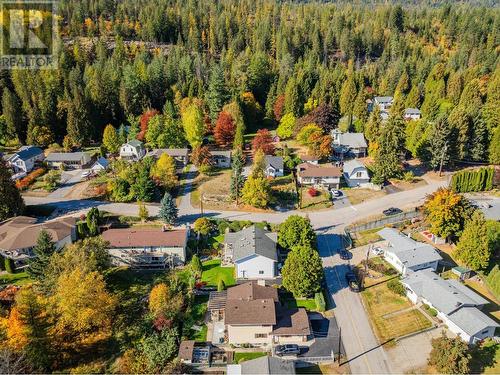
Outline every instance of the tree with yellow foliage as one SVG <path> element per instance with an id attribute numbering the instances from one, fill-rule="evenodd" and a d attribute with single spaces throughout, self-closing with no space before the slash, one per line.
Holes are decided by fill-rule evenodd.
<path id="1" fill-rule="evenodd" d="M 168 285 L 164 283 L 161 283 L 154 286 L 151 291 L 149 297 L 149 309 L 152 315 L 156 318 L 161 316 L 168 319 L 172 319 L 176 318 L 178 314 L 181 310 L 184 303 L 184 299 L 182 293 L 174 293 Z"/>
<path id="2" fill-rule="evenodd" d="M 158 184 L 170 190 L 176 187 L 178 183 L 178 178 L 176 174 L 176 167 L 174 159 L 169 155 L 167 153 L 163 153 L 151 169 L 151 175 L 155 180 Z"/>

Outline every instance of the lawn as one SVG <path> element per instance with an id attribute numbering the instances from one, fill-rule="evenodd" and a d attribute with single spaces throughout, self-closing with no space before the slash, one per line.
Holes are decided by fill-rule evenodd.
<path id="1" fill-rule="evenodd" d="M 14 284 L 20 286 L 27 284 L 32 282 L 32 281 L 29 277 L 26 272 L 18 272 L 13 274 L 5 273 L 1 274 L 0 277 L 0 285 L 9 284 Z"/>
<path id="2" fill-rule="evenodd" d="M 239 363 L 250 360 L 265 356 L 268 354 L 265 352 L 235 352 L 233 362 L 235 363 Z"/>
<path id="3" fill-rule="evenodd" d="M 356 233 L 352 233 L 351 236 L 353 239 L 353 247 L 357 247 L 362 246 L 382 240 L 381 239 L 381 237 L 376 233 L 382 229 L 381 227 L 378 228 L 376 228 L 358 232 Z"/>
<path id="4" fill-rule="evenodd" d="M 208 286 L 217 286 L 219 280 L 221 277 L 226 286 L 230 286 L 235 285 L 234 271 L 234 267 L 221 267 L 221 261 L 218 259 L 214 259 L 203 262 L 202 267 L 202 281 L 207 283 Z"/>
<path id="5" fill-rule="evenodd" d="M 376 280 L 373 285 L 368 285 L 361 293 L 363 301 L 372 325 L 381 343 L 384 343 L 395 338 L 431 327 L 431 322 L 417 309 L 402 311 L 413 306 L 407 298 L 396 294 L 389 290 L 386 282 L 388 278 L 384 281 Z M 370 278 L 366 282 L 369 284 Z"/>
<path id="6" fill-rule="evenodd" d="M 184 328 L 185 332 L 188 332 L 187 339 L 191 340 L 200 341 L 206 341 L 207 337 L 207 326 L 204 321 L 205 315 L 207 310 L 208 296 L 206 295 L 196 295 L 193 304 L 190 308 L 186 314 L 186 317 L 184 321 Z M 201 330 L 193 329 L 193 325 L 201 326 Z"/>
<path id="7" fill-rule="evenodd" d="M 312 197 L 308 192 L 309 188 L 303 187 L 301 190 L 302 199 L 301 206 L 301 210 L 315 210 L 331 208 L 333 205 L 332 201 L 328 192 L 324 191 L 318 190 L 318 195 Z"/>
<path id="8" fill-rule="evenodd" d="M 302 307 L 306 309 L 308 311 L 316 311 L 316 303 L 314 299 L 296 299 L 292 298 L 288 298 L 284 300 L 284 304 L 289 308 L 297 308 Z"/>
<path id="9" fill-rule="evenodd" d="M 370 200 L 381 197 L 386 195 L 386 192 L 368 189 L 356 188 L 350 189 L 344 189 L 342 190 L 349 200 L 352 205 L 354 205 Z"/>
<path id="10" fill-rule="evenodd" d="M 492 340 L 486 340 L 482 345 L 477 347 L 473 349 L 471 369 L 471 373 L 494 374 L 500 374 L 500 344 L 496 343 Z"/>

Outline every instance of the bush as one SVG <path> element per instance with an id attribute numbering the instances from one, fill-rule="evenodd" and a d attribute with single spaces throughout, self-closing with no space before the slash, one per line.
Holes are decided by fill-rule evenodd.
<path id="1" fill-rule="evenodd" d="M 36 181 L 35 180 L 47 172 L 44 168 L 38 168 L 29 173 L 28 175 L 21 179 L 16 181 L 16 187 L 20 190 L 24 190 L 26 189 Z"/>
<path id="2" fill-rule="evenodd" d="M 392 291 L 394 293 L 399 295 L 404 296 L 406 295 L 406 291 L 405 288 L 401 282 L 397 279 L 391 279 L 393 280 L 388 281 L 387 285 L 388 289 Z"/>
<path id="3" fill-rule="evenodd" d="M 430 315 L 434 317 L 436 317 L 438 313 L 435 309 L 430 307 L 429 305 L 425 304 L 423 304 L 423 307 L 426 312 Z"/>
<path id="4" fill-rule="evenodd" d="M 225 290 L 225 284 L 223 279 L 221 277 L 218 281 L 217 290 L 219 292 L 221 292 Z"/>
<path id="5" fill-rule="evenodd" d="M 413 181 L 415 178 L 415 176 L 413 172 L 412 171 L 408 171 L 403 174 L 403 180 L 409 182 L 413 182 Z"/>
<path id="6" fill-rule="evenodd" d="M 316 293 L 315 292 L 315 297 L 316 309 L 320 312 L 324 312 L 326 309 L 326 304 L 323 292 L 321 291 Z"/>
<path id="7" fill-rule="evenodd" d="M 466 170 L 455 173 L 452 177 L 451 186 L 453 191 L 462 193 L 476 191 L 487 191 L 493 189 L 494 168 L 489 167 L 487 168 L 481 168 L 477 170 Z"/>
<path id="8" fill-rule="evenodd" d="M 308 194 L 312 197 L 313 197 L 317 196 L 319 192 L 313 187 L 312 187 L 308 189 Z"/>
<path id="9" fill-rule="evenodd" d="M 387 276 L 397 275 L 397 271 L 391 267 L 384 263 L 380 263 L 373 260 L 374 259 L 369 259 L 368 262 L 368 267 L 369 269 Z M 363 266 L 366 264 L 366 260 L 364 260 L 361 262 Z"/>
<path id="10" fill-rule="evenodd" d="M 9 258 L 5 258 L 4 265 L 5 263 L 5 270 L 8 271 L 6 272 L 11 274 L 15 273 L 16 269 L 15 265 L 13 260 Z"/>

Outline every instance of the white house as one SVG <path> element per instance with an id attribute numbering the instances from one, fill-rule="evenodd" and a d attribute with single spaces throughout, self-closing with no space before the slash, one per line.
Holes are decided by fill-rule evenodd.
<path id="1" fill-rule="evenodd" d="M 214 164 L 215 167 L 220 168 L 230 168 L 231 166 L 231 151 L 219 150 L 211 150 L 210 152 L 212 155 L 212 160 Z"/>
<path id="2" fill-rule="evenodd" d="M 297 180 L 302 185 L 310 185 L 317 186 L 328 189 L 333 188 L 338 189 L 340 186 L 340 179 L 342 174 L 340 169 L 330 164 L 326 164 L 320 165 L 307 162 L 306 163 L 302 163 L 297 166 Z"/>
<path id="3" fill-rule="evenodd" d="M 405 109 L 403 117 L 406 120 L 417 120 L 421 118 L 421 112 L 419 109 L 415 108 L 408 108 L 406 109 Z"/>
<path id="4" fill-rule="evenodd" d="M 50 234 L 55 244 L 56 249 L 60 249 L 66 245 L 76 241 L 77 237 L 76 228 L 76 219 L 71 217 L 62 218 L 41 223 L 37 223 L 35 218 L 23 216 L 18 216 L 0 223 L 0 253 L 3 257 L 8 258 L 13 260 L 16 268 L 23 268 L 27 266 L 27 261 L 34 256 L 33 249 L 36 245 L 40 233 L 43 229 Z"/>
<path id="5" fill-rule="evenodd" d="M 280 177 L 284 175 L 284 165 L 283 158 L 279 156 L 275 156 L 267 155 L 265 157 L 265 167 L 264 171 L 267 177 Z"/>
<path id="6" fill-rule="evenodd" d="M 92 158 L 90 154 L 85 152 L 67 152 L 69 153 L 51 152 L 45 160 L 49 167 L 54 168 L 59 168 L 62 166 L 69 169 L 81 169 L 88 165 L 91 162 Z"/>
<path id="7" fill-rule="evenodd" d="M 31 171 L 34 167 L 36 163 L 44 160 L 44 153 L 42 149 L 34 146 L 22 146 L 16 153 L 12 155 L 7 159 L 7 163 L 13 170 L 14 176 L 19 174 L 20 176 L 25 175 Z"/>
<path id="8" fill-rule="evenodd" d="M 189 233 L 189 228 L 171 230 L 153 229 L 126 228 L 122 229 L 110 229 L 103 232 L 102 238 L 109 243 L 108 251 L 114 264 L 118 266 L 128 266 L 138 269 L 163 269 L 182 264 L 186 261 L 187 244 Z"/>
<path id="9" fill-rule="evenodd" d="M 369 183 L 370 179 L 368 171 L 364 164 L 358 160 L 355 159 L 344 162 L 343 169 L 343 175 L 346 182 L 349 187 L 358 187 L 363 185 Z"/>
<path id="10" fill-rule="evenodd" d="M 381 111 L 385 112 L 389 110 L 389 109 L 392 105 L 394 100 L 392 96 L 378 96 L 374 97 L 374 104 L 378 106 L 380 110 Z"/>
<path id="11" fill-rule="evenodd" d="M 277 252 L 277 233 L 273 233 L 253 225 L 238 232 L 232 233 L 226 233 L 224 243 L 225 250 L 224 257 L 224 263 L 229 263 L 234 264 L 236 271 L 236 277 L 242 279 L 271 279 L 277 276 L 277 263 L 278 259 Z"/>
<path id="12" fill-rule="evenodd" d="M 146 151 L 143 143 L 138 140 L 134 139 L 129 141 L 121 146 L 120 151 L 120 156 L 122 159 L 134 161 L 142 159 L 146 155 Z"/>
<path id="13" fill-rule="evenodd" d="M 482 307 L 490 302 L 485 299 L 458 281 L 453 279 L 445 280 L 429 269 L 414 272 L 410 272 L 407 277 L 402 279 L 403 286 L 404 284 L 409 299 L 416 304 L 420 302 L 425 303 L 437 311 L 437 317 L 445 323 L 452 332 L 460 336 L 460 338 L 469 344 L 473 344 L 486 338 L 495 336 L 495 331 L 499 326 L 495 321 L 481 311 Z"/>
<path id="14" fill-rule="evenodd" d="M 403 234 L 393 228 L 385 228 L 377 233 L 386 241 L 382 246 L 384 253 L 384 258 L 404 276 L 410 271 L 415 271 L 428 268 L 436 271 L 439 262 L 442 258 L 434 247 L 428 244 L 418 242 Z"/>
<path id="15" fill-rule="evenodd" d="M 368 147 L 363 133 L 342 133 L 338 128 L 331 130 L 332 143 L 332 147 L 336 155 L 341 158 L 348 157 L 362 157 L 366 156 Z"/>
<path id="16" fill-rule="evenodd" d="M 99 157 L 96 161 L 91 167 L 90 169 L 95 173 L 99 173 L 99 172 L 107 170 L 109 166 L 109 162 L 106 158 L 102 157 Z"/>

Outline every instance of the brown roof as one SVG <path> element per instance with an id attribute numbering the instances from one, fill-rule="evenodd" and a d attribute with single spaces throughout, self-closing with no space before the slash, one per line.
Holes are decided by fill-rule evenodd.
<path id="1" fill-rule="evenodd" d="M 300 158 L 302 161 L 314 161 L 319 160 L 319 157 L 312 155 L 301 155 Z"/>
<path id="2" fill-rule="evenodd" d="M 231 325 L 272 325 L 276 324 L 276 314 L 275 301 L 272 299 L 244 300 L 232 299 L 233 300 L 228 299 L 225 311 L 225 323 Z"/>
<path id="3" fill-rule="evenodd" d="M 300 177 L 340 177 L 342 174 L 341 169 L 330 164 L 326 165 L 316 165 L 311 163 L 307 163 L 302 163 L 297 166 L 298 173 Z"/>
<path id="4" fill-rule="evenodd" d="M 277 302 L 279 301 L 278 297 L 278 293 L 277 288 L 258 285 L 257 281 L 251 281 L 246 283 L 232 287 L 227 290 L 227 299 L 240 300 L 248 300 L 267 299 L 271 299 Z"/>
<path id="5" fill-rule="evenodd" d="M 281 307 L 277 308 L 277 322 L 273 330 L 273 335 L 310 335 L 311 331 L 307 314 L 305 309 L 301 308 L 288 310 Z"/>
<path id="6" fill-rule="evenodd" d="M 187 229 L 180 229 L 169 231 L 163 231 L 160 229 L 147 229 L 128 228 L 124 229 L 110 229 L 102 233 L 103 239 L 109 242 L 111 248 L 146 247 L 158 247 L 162 246 L 169 247 L 185 247 L 187 242 Z"/>
<path id="7" fill-rule="evenodd" d="M 191 361 L 193 357 L 193 354 L 195 342 L 194 340 L 187 340 L 181 342 L 179 348 L 179 353 L 178 357 L 182 360 Z"/>
<path id="8" fill-rule="evenodd" d="M 51 235 L 54 242 L 57 242 L 71 235 L 76 225 L 76 218 L 68 217 L 36 224 L 36 219 L 30 217 L 20 216 L 7 220 L 0 224 L 0 249 L 8 251 L 30 248 L 35 246 L 40 232 L 43 228 Z"/>

